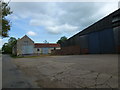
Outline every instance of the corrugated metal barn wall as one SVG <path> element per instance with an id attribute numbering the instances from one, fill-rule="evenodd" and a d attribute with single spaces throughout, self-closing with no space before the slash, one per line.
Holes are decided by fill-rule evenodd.
<path id="1" fill-rule="evenodd" d="M 115 43 L 116 53 L 120 53 L 120 26 L 115 28 L 114 28 L 113 32 L 114 30 L 114 35 Z"/>
<path id="2" fill-rule="evenodd" d="M 78 45 L 80 46 L 79 40 L 79 36 L 78 35 L 76 36 L 71 38 L 61 44 L 62 47 L 73 46 L 77 46 L 75 45 L 79 46 Z"/>
<path id="3" fill-rule="evenodd" d="M 112 24 L 113 28 L 114 34 L 115 43 L 116 53 L 120 53 L 120 11 L 118 11 L 117 14 L 116 13 L 113 17 L 112 23 L 113 25 Z"/>
<path id="4" fill-rule="evenodd" d="M 114 33 L 116 33 L 115 38 L 117 38 L 118 31 L 114 31 L 114 32 L 113 34 L 113 30 L 112 28 L 110 29 L 100 30 L 96 32 L 91 32 L 91 33 L 79 36 L 76 36 L 70 39 L 66 42 L 65 41 L 64 46 L 73 46 L 77 45 L 80 46 L 81 54 L 89 53 L 92 54 L 96 54 L 103 53 L 101 54 L 110 53 L 115 53 L 115 44 L 115 40 L 117 40 L 119 39 L 115 39 L 114 41 Z M 117 42 L 119 41 L 116 41 Z M 119 44 L 120 46 L 120 43 Z"/>
<path id="5" fill-rule="evenodd" d="M 115 43 L 114 38 L 113 29 L 105 29 L 107 30 L 103 30 L 99 32 L 100 46 L 100 53 L 104 53 L 102 54 L 107 53 L 115 53 Z"/>
<path id="6" fill-rule="evenodd" d="M 80 42 L 79 35 L 76 35 L 74 38 L 75 43 L 74 41 L 75 45 L 76 45 L 80 46 Z"/>
<path id="7" fill-rule="evenodd" d="M 79 42 L 80 40 L 79 44 L 80 43 L 81 54 L 87 54 L 88 52 L 88 35 L 83 35 L 79 37 Z"/>
<path id="8" fill-rule="evenodd" d="M 81 49 L 81 53 L 87 53 L 88 50 L 88 53 L 93 54 L 104 53 L 102 54 L 107 53 L 115 53 L 115 44 L 113 30 L 112 28 L 110 29 L 101 30 L 97 32 L 92 32 L 88 34 L 82 35 L 79 37 L 80 44 L 79 44 Z"/>
<path id="9" fill-rule="evenodd" d="M 69 39 L 68 41 L 70 46 L 74 46 L 79 45 L 79 36 L 74 36 L 74 37 Z"/>
<path id="10" fill-rule="evenodd" d="M 76 45 L 80 46 L 81 53 L 89 53 L 94 54 L 94 53 L 98 54 L 101 53 L 105 54 L 110 53 L 115 53 L 115 47 L 116 49 L 116 50 L 120 52 L 120 38 L 119 40 L 120 36 L 120 9 L 118 10 L 104 18 L 95 23 L 82 31 L 72 37 L 67 40 L 63 46 L 71 46 Z M 116 14 L 118 16 L 116 19 Z M 112 17 L 114 17 L 115 15 L 115 18 Z M 113 22 L 114 20 L 114 24 Z M 114 27 L 116 28 L 113 28 Z"/>
<path id="11" fill-rule="evenodd" d="M 70 39 L 66 42 L 65 41 L 66 45 L 63 45 L 67 47 L 68 46 L 73 46 L 77 45 L 80 46 L 81 54 L 89 53 L 92 54 L 96 54 L 103 53 L 101 54 L 110 53 L 115 53 L 115 42 L 114 38 L 113 29 L 112 28 L 110 29 L 101 30 L 97 32 L 91 32 L 91 33 L 79 36 L 79 39 L 78 36 L 74 37 Z M 116 32 L 116 39 L 117 37 L 118 31 L 114 32 L 115 34 Z M 120 46 L 120 43 L 119 44 Z"/>
<path id="12" fill-rule="evenodd" d="M 80 43 L 81 49 L 85 49 L 85 48 L 89 50 L 87 51 L 91 54 L 96 54 L 103 53 L 101 54 L 110 53 L 115 53 L 115 43 L 114 38 L 113 29 L 104 29 L 106 30 L 102 30 L 98 32 L 94 32 L 81 36 L 80 37 Z"/>
<path id="13" fill-rule="evenodd" d="M 88 38 L 89 38 L 88 42 L 89 46 L 89 53 L 94 54 L 100 53 L 100 45 L 99 32 L 94 32 L 89 34 L 88 33 Z"/>

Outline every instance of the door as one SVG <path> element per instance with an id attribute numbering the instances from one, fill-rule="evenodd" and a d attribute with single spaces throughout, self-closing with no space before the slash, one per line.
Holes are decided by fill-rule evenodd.
<path id="1" fill-rule="evenodd" d="M 100 49 L 101 53 L 114 53 L 115 51 L 115 45 L 114 41 L 113 30 L 111 29 L 106 29 L 108 30 L 104 30 L 100 31 L 100 35 L 99 33 L 100 39 L 99 37 L 100 41 Z"/>
<path id="2" fill-rule="evenodd" d="M 89 43 L 89 53 L 94 54 L 99 54 L 100 52 L 100 45 L 99 36 L 99 32 L 92 32 L 94 33 L 90 33 L 89 36 L 89 41 L 88 39 Z"/>

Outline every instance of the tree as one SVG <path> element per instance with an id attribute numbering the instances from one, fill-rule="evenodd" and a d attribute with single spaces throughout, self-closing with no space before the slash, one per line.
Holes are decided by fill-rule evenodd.
<path id="1" fill-rule="evenodd" d="M 8 33 L 9 29 L 10 31 L 11 24 L 10 26 L 10 21 L 5 18 L 7 16 L 13 13 L 11 12 L 13 11 L 11 11 L 9 6 L 7 5 L 10 3 L 7 3 L 0 1 L 0 8 L 3 10 L 0 10 L 1 11 L 3 12 L 1 12 L 2 16 L 2 23 L 0 23 L 1 24 L 3 25 L 0 25 L 1 26 L 3 27 L 1 28 L 0 29 L 2 29 L 0 33 L 0 35 L 4 38 L 9 36 Z M 0 19 L 0 21 L 1 21 L 1 20 Z"/>
<path id="2" fill-rule="evenodd" d="M 17 41 L 17 39 L 13 37 L 9 37 L 11 38 L 8 40 L 9 45 L 11 45 L 11 47 L 15 45 Z"/>
<path id="3" fill-rule="evenodd" d="M 17 43 L 17 39 L 13 37 L 9 37 L 11 38 L 8 40 L 8 43 L 5 43 L 2 48 L 3 53 L 10 54 L 12 54 L 12 50 L 13 46 Z"/>
<path id="4" fill-rule="evenodd" d="M 8 43 L 5 43 L 2 48 L 3 53 L 7 54 L 11 53 L 10 47 L 9 47 Z"/>
<path id="5" fill-rule="evenodd" d="M 66 38 L 68 37 L 64 36 L 60 38 L 57 42 L 59 44 L 60 44 L 68 39 Z"/>
<path id="6" fill-rule="evenodd" d="M 46 40 L 42 41 L 45 43 L 50 43 Z"/>

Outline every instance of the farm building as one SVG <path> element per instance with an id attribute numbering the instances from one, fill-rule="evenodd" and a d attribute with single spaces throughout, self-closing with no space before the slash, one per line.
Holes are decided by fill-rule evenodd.
<path id="1" fill-rule="evenodd" d="M 34 49 L 36 54 L 50 54 L 52 50 L 59 50 L 60 49 L 60 45 L 59 44 L 55 44 L 43 43 L 35 43 L 34 45 Z"/>
<path id="2" fill-rule="evenodd" d="M 24 55 L 35 54 L 39 55 L 37 54 L 50 54 L 51 53 L 51 49 L 52 50 L 60 49 L 60 45 L 59 44 L 51 43 L 34 43 L 34 41 L 30 39 L 26 34 L 25 36 L 20 39 L 18 39 L 16 44 L 13 48 L 12 53 L 16 55 Z"/>
<path id="3" fill-rule="evenodd" d="M 116 53 L 120 53 L 120 9 L 119 9 L 105 17 L 92 25 L 83 30 L 70 38 L 66 41 L 61 44 L 61 50 L 59 50 L 59 53 L 64 54 L 103 54 Z M 67 52 L 68 50 L 69 52 L 69 53 Z"/>

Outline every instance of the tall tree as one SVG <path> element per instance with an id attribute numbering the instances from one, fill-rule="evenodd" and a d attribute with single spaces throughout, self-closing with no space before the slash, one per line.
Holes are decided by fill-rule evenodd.
<path id="1" fill-rule="evenodd" d="M 10 15 L 11 13 L 12 15 L 12 11 L 11 11 L 9 6 L 7 5 L 10 3 L 7 3 L 0 1 L 0 8 L 3 10 L 0 10 L 1 11 L 3 12 L 0 12 L 1 15 L 0 16 L 2 16 L 2 19 L 0 19 L 1 22 L 0 23 L 0 29 L 2 29 L 0 32 L 0 35 L 4 38 L 9 36 L 8 33 L 10 29 L 11 25 L 10 26 L 10 22 L 7 18 L 6 20 L 6 16 Z M 2 24 L 2 25 L 1 25 L 1 24 Z M 2 26 L 2 28 L 1 27 Z"/>
<path id="2" fill-rule="evenodd" d="M 3 44 L 2 49 L 3 53 L 8 54 L 12 53 L 11 52 L 11 49 L 8 43 L 4 43 L 4 46 Z"/>
<path id="3" fill-rule="evenodd" d="M 9 41 L 8 39 L 8 44 L 12 47 L 16 44 L 17 40 L 16 38 L 12 37 L 10 37 Z"/>
<path id="4" fill-rule="evenodd" d="M 68 39 L 66 38 L 68 37 L 64 36 L 60 38 L 57 42 L 59 44 L 60 44 Z"/>
<path id="5" fill-rule="evenodd" d="M 12 54 L 12 50 L 13 46 L 17 43 L 17 39 L 13 37 L 10 37 L 9 41 L 8 39 L 8 43 L 5 43 L 2 48 L 3 53 Z"/>

